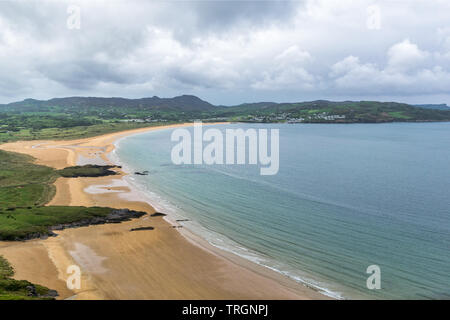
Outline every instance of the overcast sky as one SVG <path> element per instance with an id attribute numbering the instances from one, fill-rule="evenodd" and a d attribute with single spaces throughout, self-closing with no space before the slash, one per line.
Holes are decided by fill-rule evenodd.
<path id="1" fill-rule="evenodd" d="M 168 97 L 183 94 L 194 94 L 212 103 L 230 105 L 244 102 L 267 101 L 300 101 L 320 99 L 402 101 L 412 103 L 450 103 L 450 0 L 375 0 L 225 1 L 75 1 L 54 0 L 50 1 L 0 1 L 0 104 L 29 98 L 44 99 L 67 96 L 79 96 Z M 80 8 L 80 21 L 77 13 Z"/>

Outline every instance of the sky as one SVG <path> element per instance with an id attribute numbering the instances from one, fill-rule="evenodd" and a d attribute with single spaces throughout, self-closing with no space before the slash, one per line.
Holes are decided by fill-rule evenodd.
<path id="1" fill-rule="evenodd" d="M 373 100 L 415 103 L 450 103 L 450 0 L 325 0 L 273 1 L 263 0 L 241 1 L 190 1 L 184 0 L 136 1 L 105 0 L 75 1 L 53 0 L 49 1 L 1 0 L 0 5 L 0 104 L 29 98 L 42 99 L 69 96 L 119 96 L 133 98 L 157 96 L 168 97 L 190 93 L 219 106 L 261 101 L 292 102 L 322 99 L 335 100 Z"/>

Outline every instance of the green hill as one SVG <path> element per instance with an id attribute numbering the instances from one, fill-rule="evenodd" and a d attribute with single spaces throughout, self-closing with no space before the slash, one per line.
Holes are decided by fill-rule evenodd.
<path id="1" fill-rule="evenodd" d="M 195 96 L 183 95 L 171 98 L 152 97 L 139 99 L 87 97 L 72 97 L 43 100 L 28 99 L 18 102 L 0 105 L 0 141 L 40 139 L 66 139 L 83 137 L 164 123 L 188 122 L 196 120 L 211 121 L 274 122 L 337 123 L 368 123 L 391 122 L 450 121 L 450 109 L 441 105 L 429 105 L 415 106 L 403 103 L 370 101 L 343 101 L 339 102 L 322 100 L 292 103 L 259 102 L 242 104 L 234 106 L 215 106 Z"/>
<path id="2" fill-rule="evenodd" d="M 296 120 L 309 123 L 334 122 L 353 123 L 367 122 L 374 123 L 378 122 L 411 121 L 450 121 L 450 110 L 426 109 L 402 103 L 390 102 L 364 101 L 349 101 L 337 102 L 322 100 L 317 101 L 294 103 L 271 103 L 245 104 L 228 108 L 222 112 L 221 116 L 238 116 L 252 120 L 257 116 L 265 118 L 269 122 L 280 120 Z"/>
<path id="3" fill-rule="evenodd" d="M 26 99 L 19 102 L 15 102 L 4 105 L 0 105 L 0 110 L 7 112 L 64 112 L 87 113 L 91 111 L 110 110 L 118 110 L 122 111 L 131 110 L 138 110 L 147 111 L 154 110 L 177 111 L 200 111 L 211 110 L 215 107 L 207 102 L 195 96 L 189 95 L 183 95 L 171 98 L 160 98 L 156 96 L 148 98 L 133 99 L 129 99 L 117 97 L 106 98 L 100 97 L 77 97 L 55 98 L 48 100 L 44 100 Z"/>

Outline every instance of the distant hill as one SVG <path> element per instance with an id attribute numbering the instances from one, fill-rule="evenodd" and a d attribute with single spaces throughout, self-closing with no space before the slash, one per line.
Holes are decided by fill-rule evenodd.
<path id="1" fill-rule="evenodd" d="M 444 105 L 419 105 L 415 106 L 403 103 L 371 101 L 333 101 L 321 100 L 292 103 L 282 103 L 268 102 L 246 103 L 234 106 L 216 106 L 193 95 L 182 95 L 171 98 L 161 98 L 156 96 L 147 98 L 131 99 L 116 97 L 107 98 L 97 97 L 77 97 L 55 98 L 48 100 L 41 100 L 29 99 L 0 106 L 0 116 L 4 119 L 0 129 L 11 131 L 12 128 L 45 127 L 64 127 L 76 125 L 86 125 L 111 121 L 155 121 L 159 120 L 170 121 L 191 121 L 195 119 L 201 119 L 214 121 L 221 120 L 260 122 L 276 122 L 339 123 L 369 123 L 403 121 L 450 121 L 450 109 Z"/>
<path id="2" fill-rule="evenodd" d="M 229 121 L 236 122 L 269 123 L 283 122 L 292 123 L 374 123 L 395 122 L 450 121 L 450 110 L 409 105 L 404 103 L 369 101 L 331 101 L 321 100 L 293 103 L 282 103 L 268 102 L 246 103 L 234 106 L 216 106 L 195 96 L 183 95 L 171 98 L 154 97 L 135 99 L 116 97 L 107 98 L 95 97 L 77 97 L 55 98 L 47 100 L 26 99 L 22 101 L 0 105 L 0 142 L 23 140 L 38 140 L 73 139 L 106 133 L 167 123 L 189 122 L 199 120 L 206 122 Z"/>
<path id="3" fill-rule="evenodd" d="M 428 109 L 445 110 L 450 111 L 450 107 L 445 104 L 417 104 L 412 106 Z"/>
<path id="4" fill-rule="evenodd" d="M 75 110 L 79 112 L 97 109 L 110 109 L 112 108 L 146 110 L 185 111 L 206 111 L 214 109 L 213 105 L 193 95 L 183 95 L 170 98 L 160 98 L 156 96 L 148 98 L 133 99 L 129 99 L 117 97 L 106 98 L 98 97 L 77 97 L 55 98 L 48 100 L 25 99 L 25 100 L 4 105 L 0 105 L 0 111 L 6 111 L 37 112 L 43 112 L 60 111 L 65 112 Z"/>
<path id="5" fill-rule="evenodd" d="M 228 107 L 222 111 L 221 116 L 242 116 L 251 115 L 254 117 L 247 117 L 251 122 L 254 118 L 269 122 L 281 120 L 283 116 L 292 119 L 296 119 L 300 122 L 319 123 L 337 122 L 344 123 L 354 123 L 363 122 L 374 123 L 378 122 L 411 121 L 450 121 L 450 108 L 439 110 L 435 108 L 424 108 L 403 103 L 391 102 L 365 101 L 341 101 L 341 102 L 322 100 L 293 103 L 275 103 L 271 102 L 251 103 Z"/>
<path id="6" fill-rule="evenodd" d="M 255 103 L 244 103 L 234 106 L 227 106 L 224 108 L 237 108 L 254 109 L 254 110 L 267 108 L 272 107 L 279 105 L 279 103 L 271 102 L 257 102 Z M 223 107 L 225 106 L 221 106 L 219 107 Z"/>

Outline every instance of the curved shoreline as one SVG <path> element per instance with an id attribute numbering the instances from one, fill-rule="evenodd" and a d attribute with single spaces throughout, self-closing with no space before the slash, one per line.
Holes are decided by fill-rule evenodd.
<path id="1" fill-rule="evenodd" d="M 8 259 L 16 270 L 16 277 L 26 279 L 58 290 L 62 298 L 74 297 L 80 299 L 328 299 L 324 295 L 276 272 L 214 247 L 196 235 L 174 228 L 161 217 L 146 217 L 119 224 L 92 226 L 58 232 L 59 236 L 55 238 L 11 244 L 0 243 L 0 253 Z M 49 204 L 62 205 L 106 206 L 151 212 L 155 211 L 151 205 L 141 199 L 136 200 L 133 190 L 123 183 L 124 171 L 116 176 L 93 178 L 59 178 L 56 182 L 56 195 Z M 134 134 L 192 124 L 144 128 L 71 141 L 34 141 L 18 142 L 1 145 L 2 149 L 30 154 L 36 158 L 38 163 L 58 168 L 75 164 L 80 155 L 86 158 L 99 158 L 108 162 L 107 154 L 115 148 L 114 142 L 122 137 Z M 70 264 L 79 264 L 83 271 L 81 290 L 71 290 L 65 288 L 66 270 Z M 133 229 L 151 226 L 156 229 L 137 232 L 128 232 Z M 98 190 L 93 193 L 85 192 L 88 187 Z M 37 262 L 41 266 L 33 271 Z"/>
<path id="2" fill-rule="evenodd" d="M 173 210 L 167 209 L 159 200 L 166 200 L 153 191 L 149 191 L 157 197 L 157 200 L 148 195 L 148 191 L 133 178 L 131 176 L 136 170 L 130 167 L 127 163 L 121 162 L 116 152 L 119 148 L 119 143 L 123 140 L 133 136 L 146 134 L 146 132 L 128 135 L 117 139 L 114 143 L 114 149 L 107 155 L 111 163 L 121 166 L 121 170 L 126 173 L 122 180 L 126 183 L 127 187 L 134 192 L 142 197 L 142 201 L 146 202 L 160 212 L 169 213 L 162 218 L 175 228 L 184 237 L 189 241 L 203 249 L 221 257 L 228 259 L 237 263 L 244 261 L 250 263 L 250 267 L 254 265 L 267 269 L 289 279 L 290 280 L 316 291 L 329 298 L 339 300 L 344 299 L 341 294 L 330 290 L 317 284 L 305 277 L 295 276 L 281 269 L 278 269 L 269 265 L 258 261 L 270 262 L 260 253 L 250 251 L 246 254 L 234 250 L 237 246 L 242 248 L 244 245 L 238 244 L 231 240 L 225 235 L 221 235 L 204 227 L 196 222 L 188 216 L 187 221 L 197 223 L 194 229 L 191 224 L 187 225 L 184 224 L 180 225 L 180 219 L 186 218 L 182 211 L 174 214 Z M 232 248 L 216 245 L 208 240 L 204 233 L 205 232 L 214 237 L 220 236 L 222 240 L 234 243 L 230 245 Z"/>

